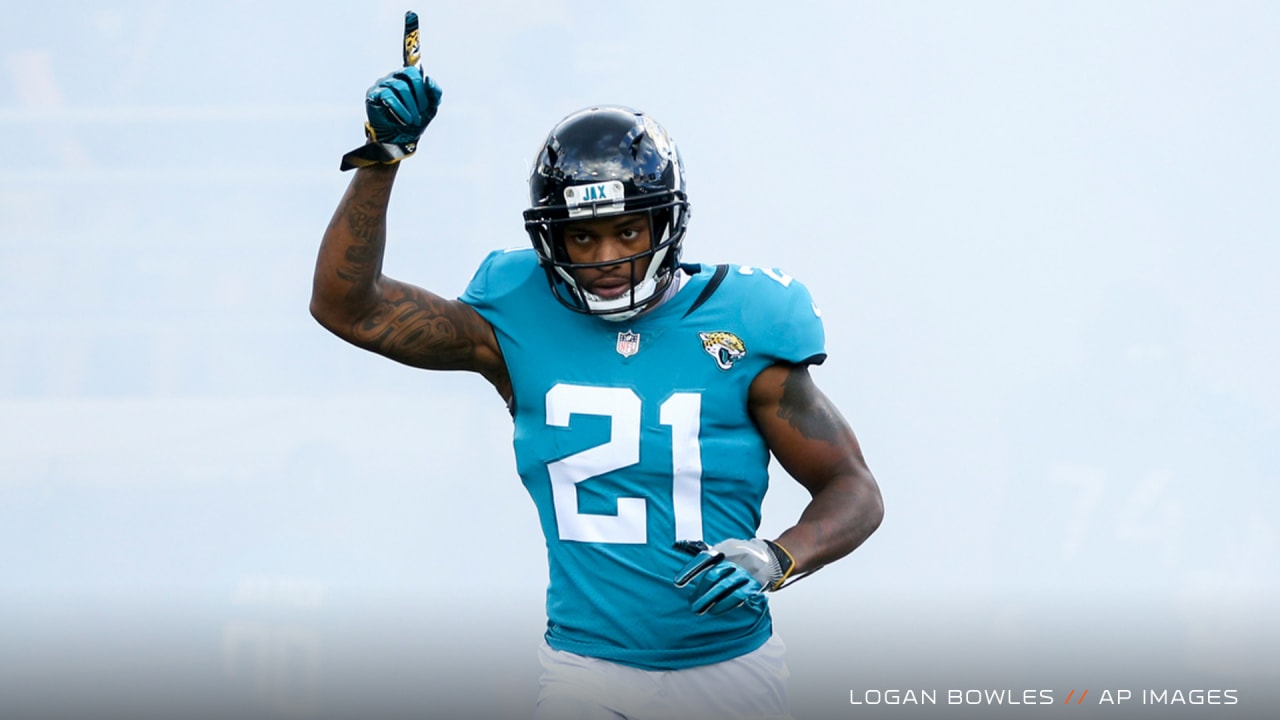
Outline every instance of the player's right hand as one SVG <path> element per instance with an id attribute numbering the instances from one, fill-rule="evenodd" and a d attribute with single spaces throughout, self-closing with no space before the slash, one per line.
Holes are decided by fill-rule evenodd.
<path id="1" fill-rule="evenodd" d="M 418 140 L 436 114 L 442 97 L 441 88 L 417 66 L 406 66 L 385 76 L 367 90 L 365 104 L 367 120 L 366 133 L 369 142 L 401 146 L 407 156 L 415 151 Z"/>

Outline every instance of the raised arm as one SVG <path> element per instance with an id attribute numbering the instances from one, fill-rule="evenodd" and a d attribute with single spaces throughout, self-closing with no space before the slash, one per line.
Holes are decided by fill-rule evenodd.
<path id="1" fill-rule="evenodd" d="M 393 184 L 402 158 L 416 150 L 417 140 L 433 116 L 440 99 L 440 89 L 415 67 L 407 67 L 380 80 L 366 96 L 370 145 L 380 140 L 399 151 L 400 157 L 359 167 L 324 234 L 315 266 L 310 311 L 319 323 L 347 342 L 405 364 L 428 369 L 477 371 L 486 377 L 506 399 L 510 394 L 509 378 L 492 328 L 472 307 L 382 275 L 386 236 L 386 220 Z"/>
<path id="2" fill-rule="evenodd" d="M 489 375 L 503 366 L 491 327 L 471 307 L 381 274 L 386 238 L 386 214 L 392 186 L 399 165 L 373 165 L 358 169 L 323 236 L 316 264 L 310 308 L 313 316 L 325 327 L 348 342 L 406 364 L 429 369 L 472 370 Z"/>
<path id="3" fill-rule="evenodd" d="M 852 552 L 878 528 L 883 516 L 883 504 L 878 486 L 866 463 L 855 435 L 836 407 L 814 384 L 805 365 L 775 365 L 760 373 L 751 386 L 749 399 L 753 418 L 774 455 L 785 470 L 808 490 L 812 498 L 795 525 L 783 532 L 775 541 L 790 553 L 796 563 L 791 575 L 813 571 Z"/>

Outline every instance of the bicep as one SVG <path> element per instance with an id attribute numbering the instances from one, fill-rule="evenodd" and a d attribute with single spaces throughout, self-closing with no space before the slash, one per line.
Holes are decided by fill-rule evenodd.
<path id="1" fill-rule="evenodd" d="M 817 388 L 808 372 L 807 366 L 779 364 L 762 371 L 752 383 L 750 391 L 750 405 L 753 418 L 770 450 L 785 470 L 812 493 L 816 493 L 837 477 L 869 475 L 858 441 L 850 426 L 829 398 Z"/>

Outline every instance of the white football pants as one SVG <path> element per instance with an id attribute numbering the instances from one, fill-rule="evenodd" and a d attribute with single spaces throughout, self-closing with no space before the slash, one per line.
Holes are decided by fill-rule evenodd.
<path id="1" fill-rule="evenodd" d="M 550 648 L 544 641 L 538 651 L 542 671 L 534 720 L 791 720 L 787 690 L 788 669 L 785 662 L 785 644 L 775 634 L 761 647 L 742 656 L 714 664 L 670 671 L 648 671 Z"/>

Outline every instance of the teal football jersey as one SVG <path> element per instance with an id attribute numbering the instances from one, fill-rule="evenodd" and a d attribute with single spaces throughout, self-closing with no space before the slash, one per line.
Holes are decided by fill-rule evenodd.
<path id="1" fill-rule="evenodd" d="M 461 298 L 493 325 L 512 380 L 515 455 L 520 476 L 537 509 L 548 549 L 547 642 L 551 647 L 646 669 L 677 669 L 722 661 L 752 651 L 766 641 L 772 630 L 767 604 L 697 617 L 689 607 L 691 588 L 676 588 L 672 580 L 690 558 L 672 547 L 678 539 L 701 539 L 712 544 L 729 538 L 755 538 L 768 481 L 769 451 L 750 417 L 747 404 L 749 384 L 760 371 L 776 362 L 821 363 L 825 358 L 822 322 L 805 286 L 778 271 L 747 267 L 688 265 L 683 289 L 653 310 L 621 323 L 570 311 L 554 298 L 532 249 L 494 252 L 485 260 Z"/>

